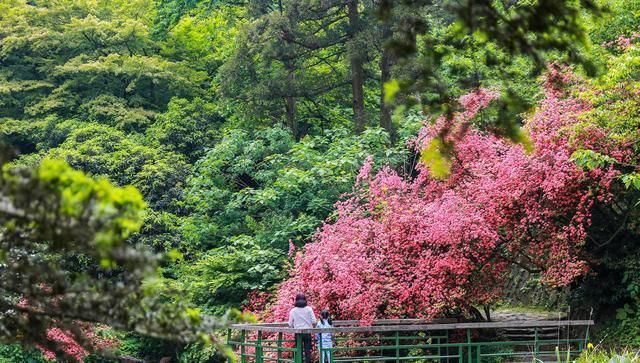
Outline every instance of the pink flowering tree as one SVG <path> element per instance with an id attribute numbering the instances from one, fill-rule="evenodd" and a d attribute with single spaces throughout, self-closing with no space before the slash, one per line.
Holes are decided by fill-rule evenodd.
<path id="1" fill-rule="evenodd" d="M 591 108 L 588 103 L 564 94 L 563 86 L 576 82 L 569 72 L 552 65 L 545 83 L 546 96 L 523 128 L 529 136 L 529 144 L 516 144 L 470 127 L 472 118 L 500 94 L 491 90 L 480 90 L 460 98 L 462 110 L 450 118 L 443 117 L 424 127 L 412 146 L 428 154 L 415 178 L 404 177 L 387 167 L 375 173 L 371 170 L 371 158 L 363 166 L 352 195 L 337 204 L 337 218 L 324 225 L 314 238 L 295 258 L 290 277 L 279 286 L 272 305 L 263 312 L 266 320 L 284 320 L 296 292 L 305 291 L 316 308 L 329 308 L 338 318 L 359 319 L 368 322 L 377 318 L 415 317 L 430 318 L 477 304 L 488 304 L 499 298 L 508 269 L 515 264 L 539 273 L 545 283 L 552 286 L 565 286 L 588 271 L 588 258 L 583 249 L 594 203 L 610 199 L 610 185 L 618 172 L 606 167 L 582 170 L 570 158 L 577 147 L 588 147 L 618 158 L 624 157 L 615 146 L 602 143 L 597 126 L 587 132 L 573 132 L 580 116 Z M 433 174 L 430 158 L 441 163 L 438 167 L 447 172 Z"/>

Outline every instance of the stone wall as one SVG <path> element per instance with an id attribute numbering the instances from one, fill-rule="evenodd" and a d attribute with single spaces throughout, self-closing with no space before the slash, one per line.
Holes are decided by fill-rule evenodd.
<path id="1" fill-rule="evenodd" d="M 568 297 L 570 291 L 568 287 L 557 289 L 553 289 L 540 284 L 538 275 L 530 273 L 520 267 L 514 266 L 511 271 L 511 275 L 505 286 L 505 302 L 515 305 L 538 306 L 556 310 L 563 310 L 562 307 L 566 306 Z"/>

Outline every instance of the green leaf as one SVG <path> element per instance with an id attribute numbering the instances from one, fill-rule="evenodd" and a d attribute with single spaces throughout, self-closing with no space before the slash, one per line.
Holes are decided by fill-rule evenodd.
<path id="1" fill-rule="evenodd" d="M 428 147 L 422 150 L 421 154 L 420 161 L 429 167 L 429 172 L 434 178 L 443 179 L 449 177 L 451 161 L 443 154 L 442 149 L 443 144 L 441 140 L 435 137 L 430 143 Z"/>
<path id="2" fill-rule="evenodd" d="M 384 84 L 384 101 L 388 104 L 393 102 L 396 96 L 400 90 L 401 89 L 400 84 L 397 79 L 392 79 Z"/>

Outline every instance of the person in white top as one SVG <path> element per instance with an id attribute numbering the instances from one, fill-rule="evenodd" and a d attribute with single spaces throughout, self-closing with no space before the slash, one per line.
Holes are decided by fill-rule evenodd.
<path id="1" fill-rule="evenodd" d="M 288 325 L 293 328 L 300 329 L 310 329 L 315 327 L 317 321 L 312 308 L 307 305 L 306 296 L 302 293 L 298 293 L 296 296 L 294 306 L 290 311 Z M 301 338 L 303 349 L 303 362 L 307 363 L 311 363 L 311 334 L 298 334 Z"/>

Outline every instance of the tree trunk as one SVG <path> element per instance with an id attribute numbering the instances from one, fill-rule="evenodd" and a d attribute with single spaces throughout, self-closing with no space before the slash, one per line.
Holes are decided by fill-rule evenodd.
<path id="1" fill-rule="evenodd" d="M 384 44 L 392 37 L 391 23 L 385 22 L 383 26 L 383 46 L 380 62 L 381 80 L 380 113 L 380 126 L 388 132 L 392 142 L 396 139 L 395 130 L 392 124 L 392 108 L 385 100 L 386 95 L 385 90 L 385 84 L 391 80 L 391 68 L 393 61 L 391 51 L 384 46 Z"/>
<path id="2" fill-rule="evenodd" d="M 285 97 L 285 105 L 287 126 L 290 128 L 293 135 L 296 140 L 299 140 L 299 133 L 298 122 L 296 116 L 297 101 L 295 97 L 291 95 Z M 286 63 L 286 67 L 288 70 L 287 79 L 287 83 L 289 91 L 293 90 L 295 87 L 295 65 L 290 63 Z"/>
<path id="3" fill-rule="evenodd" d="M 486 320 L 489 322 L 491 322 L 491 315 L 490 313 L 491 309 L 490 305 L 484 305 L 483 307 L 485 314 Z"/>
<path id="4" fill-rule="evenodd" d="M 349 32 L 351 40 L 350 58 L 351 68 L 352 97 L 353 101 L 354 123 L 355 133 L 361 133 L 364 129 L 365 124 L 364 101 L 364 92 L 363 88 L 364 76 L 362 51 L 355 43 L 360 31 L 360 17 L 358 8 L 359 0 L 350 0 L 348 3 Z"/>
<path id="5" fill-rule="evenodd" d="M 481 312 L 475 307 L 473 306 L 469 306 L 467 309 L 468 313 L 472 316 L 472 321 L 485 321 L 484 317 L 483 317 Z"/>
<path id="6" fill-rule="evenodd" d="M 286 115 L 287 125 L 291 130 L 296 140 L 299 140 L 299 133 L 296 115 L 296 98 L 288 95 L 285 99 L 285 103 Z"/>

